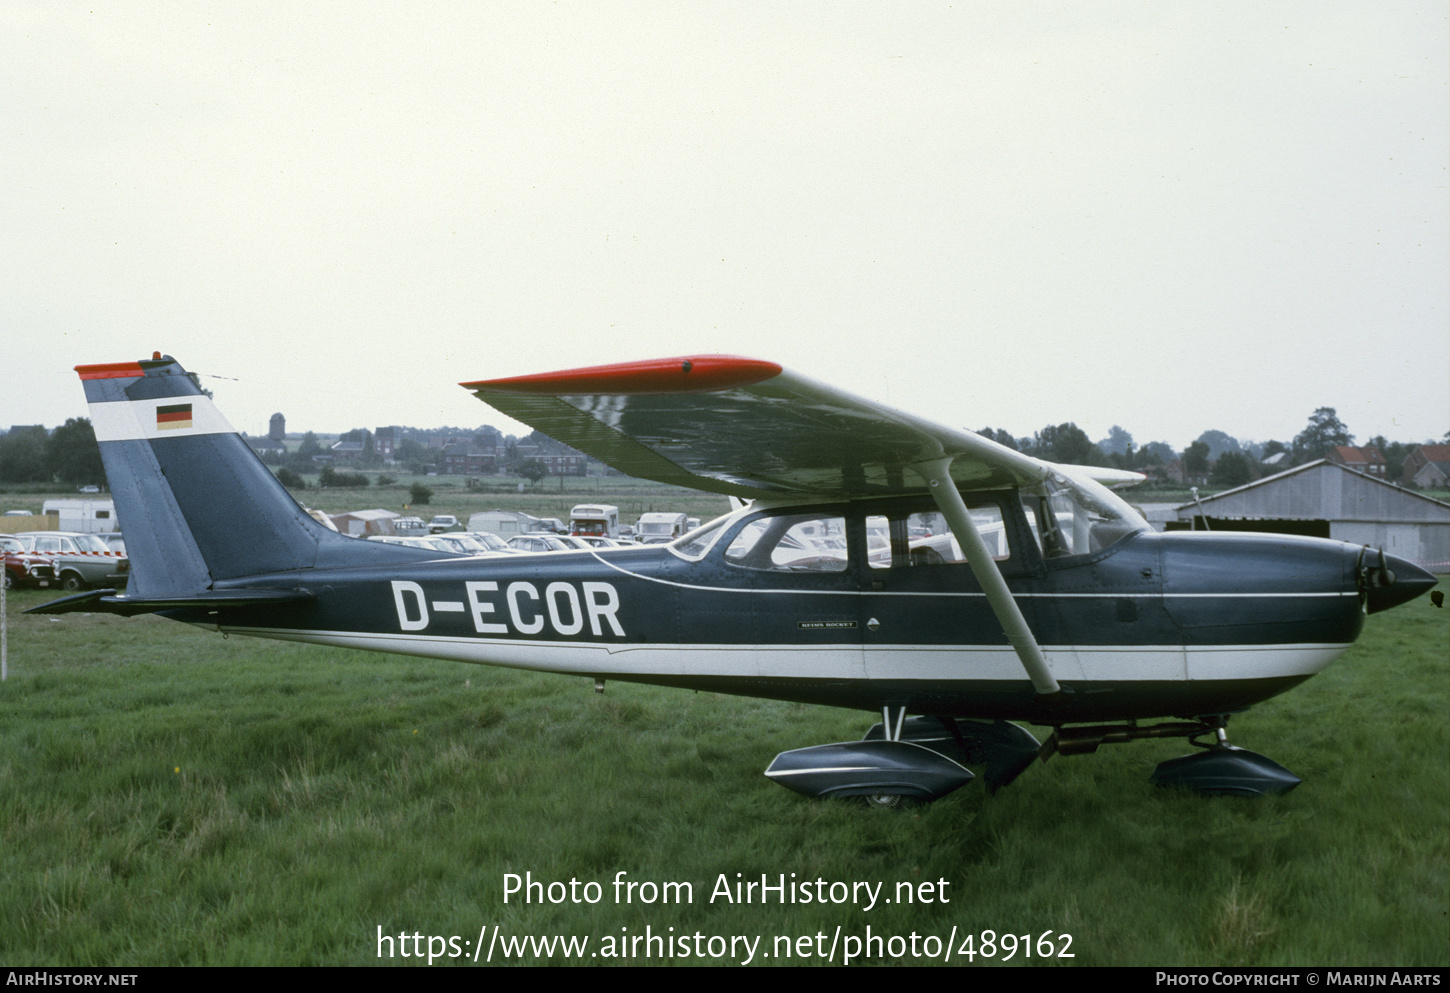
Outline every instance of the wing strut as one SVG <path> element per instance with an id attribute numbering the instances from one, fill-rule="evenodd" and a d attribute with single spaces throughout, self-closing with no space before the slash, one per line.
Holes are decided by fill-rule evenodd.
<path id="1" fill-rule="evenodd" d="M 939 509 L 947 521 L 989 603 L 1023 665 L 1037 693 L 1042 697 L 1061 694 L 1061 688 L 1049 669 L 1044 655 L 980 535 L 950 473 L 952 457 L 945 457 L 915 464 L 912 469 L 925 480 Z"/>

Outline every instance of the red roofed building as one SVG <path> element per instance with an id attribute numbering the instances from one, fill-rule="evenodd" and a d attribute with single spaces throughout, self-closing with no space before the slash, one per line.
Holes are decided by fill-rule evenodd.
<path id="1" fill-rule="evenodd" d="M 1402 480 L 1413 483 L 1422 488 L 1440 489 L 1450 485 L 1450 445 L 1420 445 L 1413 449 L 1405 460 L 1401 476 Z"/>
<path id="2" fill-rule="evenodd" d="M 1327 457 L 1330 462 L 1382 479 L 1387 479 L 1388 463 L 1378 448 L 1374 446 L 1355 447 L 1351 446 L 1337 446 L 1330 449 Z"/>

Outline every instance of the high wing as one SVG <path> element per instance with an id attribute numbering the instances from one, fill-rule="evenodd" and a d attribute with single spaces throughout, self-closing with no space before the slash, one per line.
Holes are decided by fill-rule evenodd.
<path id="1" fill-rule="evenodd" d="M 703 355 L 628 363 L 461 384 L 496 409 L 632 476 L 745 498 L 793 494 L 851 498 L 924 491 L 927 483 L 912 467 L 949 458 L 951 478 L 965 490 L 1000 488 L 1039 482 L 1061 468 L 1009 449 L 973 432 L 944 427 L 796 374 L 774 363 L 735 356 Z M 1109 484 L 1142 481 L 1138 473 L 1074 466 L 1072 473 Z"/>

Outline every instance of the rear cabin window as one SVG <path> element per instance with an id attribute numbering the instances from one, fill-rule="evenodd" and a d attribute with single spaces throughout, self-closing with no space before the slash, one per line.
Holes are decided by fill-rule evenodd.
<path id="1" fill-rule="evenodd" d="M 812 514 L 784 514 L 754 519 L 738 532 L 725 552 L 725 562 L 738 567 L 773 572 L 843 572 L 847 569 L 848 559 L 845 519 L 840 516 Z"/>

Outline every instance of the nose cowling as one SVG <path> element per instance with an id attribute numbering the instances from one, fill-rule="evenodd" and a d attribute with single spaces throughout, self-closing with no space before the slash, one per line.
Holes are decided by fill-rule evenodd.
<path id="1" fill-rule="evenodd" d="M 1359 584 L 1365 599 L 1365 611 L 1371 614 L 1397 606 L 1414 598 L 1436 585 L 1438 579 L 1434 575 L 1410 561 L 1365 547 L 1360 559 Z"/>

